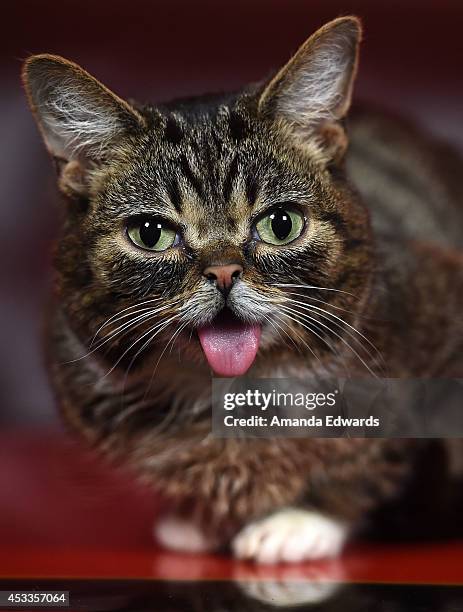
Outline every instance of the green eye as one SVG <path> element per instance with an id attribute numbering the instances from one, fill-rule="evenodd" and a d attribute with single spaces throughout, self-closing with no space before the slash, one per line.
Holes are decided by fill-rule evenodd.
<path id="1" fill-rule="evenodd" d="M 145 216 L 146 217 L 135 217 L 129 220 L 127 224 L 127 234 L 133 244 L 143 249 L 153 251 L 163 251 L 173 246 L 176 241 L 177 235 L 176 231 L 161 218 Z"/>
<path id="2" fill-rule="evenodd" d="M 294 208 L 287 208 L 279 207 L 274 209 L 268 214 L 259 220 L 256 225 L 256 230 L 260 239 L 264 242 L 276 245 L 285 245 L 293 241 L 300 236 L 304 228 L 305 219 L 302 213 Z"/>

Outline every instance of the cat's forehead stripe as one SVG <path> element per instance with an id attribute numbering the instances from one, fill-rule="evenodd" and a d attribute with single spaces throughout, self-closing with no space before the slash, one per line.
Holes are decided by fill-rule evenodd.
<path id="1" fill-rule="evenodd" d="M 259 188 L 258 178 L 255 172 L 252 171 L 247 174 L 245 182 L 246 196 L 249 203 L 252 208 L 256 201 L 258 196 Z"/>
<path id="2" fill-rule="evenodd" d="M 172 144 L 176 145 L 180 143 L 183 139 L 184 133 L 182 126 L 178 123 L 174 115 L 172 114 L 167 118 L 166 125 L 164 131 L 164 137 L 166 141 Z"/>
<path id="3" fill-rule="evenodd" d="M 229 121 L 228 126 L 230 135 L 232 139 L 238 142 L 246 138 L 249 134 L 249 126 L 243 117 L 236 112 L 237 111 L 232 110 L 229 114 Z"/>
<path id="4" fill-rule="evenodd" d="M 176 211 L 180 214 L 182 211 L 182 198 L 179 187 L 177 179 L 175 176 L 170 176 L 166 181 L 166 186 L 169 198 Z"/>
<path id="5" fill-rule="evenodd" d="M 186 155 L 182 154 L 179 160 L 179 167 L 183 175 L 187 180 L 189 184 L 200 198 L 202 198 L 204 194 L 204 190 L 202 181 L 200 177 L 191 169 L 190 163 Z"/>
<path id="6" fill-rule="evenodd" d="M 287 163 L 285 148 L 274 142 L 272 133 L 266 131 L 266 127 L 253 124 L 252 110 L 234 105 L 228 106 L 222 105 L 211 113 L 188 115 L 182 107 L 171 111 L 164 110 L 158 122 L 152 124 L 152 130 L 146 141 L 143 155 L 137 158 L 133 180 L 138 187 L 138 202 L 134 202 L 134 208 L 153 208 L 161 193 L 164 207 L 161 214 L 171 214 L 177 223 L 182 216 L 185 222 L 197 223 L 203 217 L 210 220 L 210 214 L 219 215 L 216 221 L 231 226 L 249 218 L 250 211 L 260 212 L 269 206 L 284 201 L 308 201 L 311 189 L 310 181 Z M 124 180 L 121 191 L 126 187 L 128 181 Z"/>
<path id="7" fill-rule="evenodd" d="M 223 196 L 226 202 L 229 200 L 232 192 L 234 182 L 237 177 L 239 169 L 238 166 L 238 154 L 235 154 L 230 165 L 226 174 L 225 179 L 223 183 Z"/>

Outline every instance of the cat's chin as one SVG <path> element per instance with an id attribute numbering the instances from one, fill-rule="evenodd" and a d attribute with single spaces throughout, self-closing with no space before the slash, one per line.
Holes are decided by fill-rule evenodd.
<path id="1" fill-rule="evenodd" d="M 244 375 L 254 362 L 259 346 L 262 328 L 261 324 L 244 322 L 233 314 L 230 310 L 224 308 L 210 324 L 198 328 L 197 332 L 204 355 L 209 365 L 216 375 L 224 377 L 232 377 Z"/>

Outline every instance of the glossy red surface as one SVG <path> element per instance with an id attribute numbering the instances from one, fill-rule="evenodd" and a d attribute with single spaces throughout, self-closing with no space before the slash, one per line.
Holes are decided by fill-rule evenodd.
<path id="1" fill-rule="evenodd" d="M 135 484 L 126 474 L 104 466 L 84 449 L 61 433 L 38 430 L 33 432 L 11 431 L 1 433 L 0 441 L 0 578 L 142 578 L 191 580 L 204 579 L 266 579 L 303 580 L 312 578 L 336 581 L 463 584 L 463 542 L 410 545 L 401 543 L 373 544 L 353 542 L 340 560 L 273 567 L 260 567 L 247 563 L 238 563 L 225 556 L 213 555 L 179 555 L 160 550 L 154 545 L 151 535 L 152 522 L 159 508 L 153 493 Z"/>

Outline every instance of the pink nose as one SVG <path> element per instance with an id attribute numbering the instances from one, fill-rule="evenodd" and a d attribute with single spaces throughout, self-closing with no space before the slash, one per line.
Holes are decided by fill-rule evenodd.
<path id="1" fill-rule="evenodd" d="M 213 283 L 222 291 L 228 291 L 234 283 L 234 282 L 240 278 L 243 272 L 242 266 L 238 264 L 229 264 L 225 265 L 215 265 L 206 267 L 203 271 L 203 276 Z"/>

